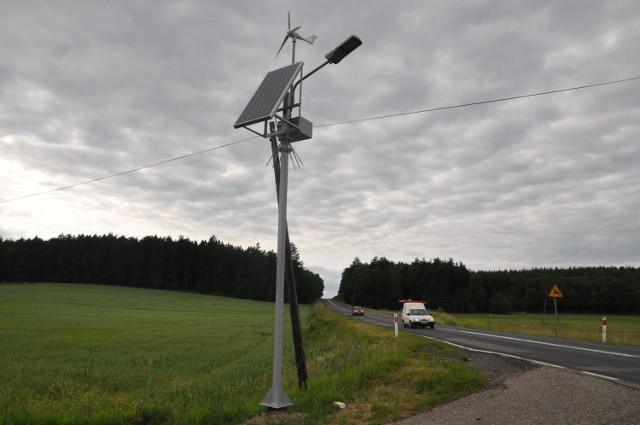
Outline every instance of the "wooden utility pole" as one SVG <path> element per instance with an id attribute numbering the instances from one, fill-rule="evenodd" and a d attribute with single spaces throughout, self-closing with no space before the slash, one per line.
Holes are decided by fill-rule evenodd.
<path id="1" fill-rule="evenodd" d="M 298 383 L 299 387 L 307 387 L 308 377 L 306 359 L 303 343 L 298 301 L 296 285 L 294 265 L 291 250 L 291 246 L 289 238 L 288 226 L 287 224 L 286 235 L 286 249 L 285 282 L 288 292 L 290 315 L 292 328 Z M 272 156 L 276 185 L 276 194 L 279 200 L 280 182 L 280 162 L 278 154 L 276 135 L 270 138 L 272 152 Z"/>

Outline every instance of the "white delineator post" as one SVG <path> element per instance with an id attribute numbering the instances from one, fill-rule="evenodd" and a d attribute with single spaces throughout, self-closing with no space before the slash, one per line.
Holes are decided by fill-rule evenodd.
<path id="1" fill-rule="evenodd" d="M 395 336 L 397 339 L 398 335 L 398 314 L 394 314 L 394 320 Z"/>
<path id="2" fill-rule="evenodd" d="M 602 342 L 605 343 L 606 343 L 607 330 L 607 319 L 605 315 L 602 320 Z"/>

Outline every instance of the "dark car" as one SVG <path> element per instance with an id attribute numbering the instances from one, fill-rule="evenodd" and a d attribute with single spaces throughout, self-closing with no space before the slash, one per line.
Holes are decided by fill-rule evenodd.
<path id="1" fill-rule="evenodd" d="M 360 306 L 353 306 L 352 309 L 352 315 L 364 315 L 364 308 Z"/>

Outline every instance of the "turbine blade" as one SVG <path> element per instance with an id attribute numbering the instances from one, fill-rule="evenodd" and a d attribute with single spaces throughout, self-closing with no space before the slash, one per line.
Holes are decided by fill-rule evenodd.
<path id="1" fill-rule="evenodd" d="M 287 35 L 286 35 L 276 55 L 276 58 L 284 46 L 289 36 Z"/>
<path id="2" fill-rule="evenodd" d="M 288 10 L 288 27 L 289 31 L 291 29 L 290 18 L 290 13 Z"/>

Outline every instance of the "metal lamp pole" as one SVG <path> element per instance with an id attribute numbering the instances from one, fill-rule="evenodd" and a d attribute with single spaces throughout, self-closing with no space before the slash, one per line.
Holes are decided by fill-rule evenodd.
<path id="1" fill-rule="evenodd" d="M 276 291 L 274 329 L 274 345 L 272 386 L 260 404 L 271 408 L 278 409 L 292 405 L 292 403 L 284 390 L 281 383 L 282 371 L 283 337 L 284 289 L 286 249 L 287 239 L 287 203 L 288 181 L 288 164 L 291 145 L 289 138 L 285 133 L 278 149 L 280 153 L 280 186 L 278 196 L 278 225 L 277 248 Z M 291 106 L 293 102 L 293 87 L 285 97 L 284 107 L 285 129 L 289 126 L 286 121 L 291 121 Z M 296 42 L 293 38 L 292 63 L 295 63 L 295 48 Z"/>
<path id="2" fill-rule="evenodd" d="M 277 250 L 276 289 L 275 305 L 273 367 L 272 385 L 260 404 L 273 409 L 279 409 L 293 404 L 282 387 L 283 322 L 285 268 L 287 241 L 287 209 L 288 169 L 289 155 L 292 151 L 291 142 L 298 140 L 303 140 L 311 137 L 310 127 L 303 137 L 291 135 L 297 130 L 292 124 L 292 108 L 301 106 L 295 104 L 295 90 L 302 81 L 329 63 L 336 64 L 362 44 L 361 40 L 355 36 L 351 36 L 335 49 L 324 56 L 328 60 L 305 76 L 292 86 L 284 98 L 283 119 L 281 123 L 282 128 L 278 128 L 280 143 L 278 149 L 280 153 L 280 187 L 278 195 L 278 227 Z M 245 112 L 254 106 L 251 102 L 233 127 L 245 127 L 253 123 L 264 121 L 262 116 L 255 117 L 250 112 L 245 117 Z M 295 39 L 293 36 L 293 48 L 292 63 L 295 64 Z M 302 133 L 301 128 L 297 127 L 298 133 Z M 254 98 L 258 93 L 262 94 L 259 88 Z M 300 123 L 303 117 L 298 117 Z M 273 118 L 274 111 L 269 117 Z M 266 133 L 261 136 L 266 137 Z"/>
<path id="3" fill-rule="evenodd" d="M 272 386 L 260 404 L 272 408 L 277 409 L 292 405 L 292 403 L 282 387 L 281 379 L 282 373 L 283 331 L 284 289 L 284 285 L 286 238 L 287 220 L 286 222 L 287 199 L 288 173 L 288 158 L 291 147 L 289 141 L 282 141 L 279 148 L 280 154 L 280 186 L 278 208 L 277 262 L 276 281 L 275 317 L 274 324 L 274 345 Z"/>

